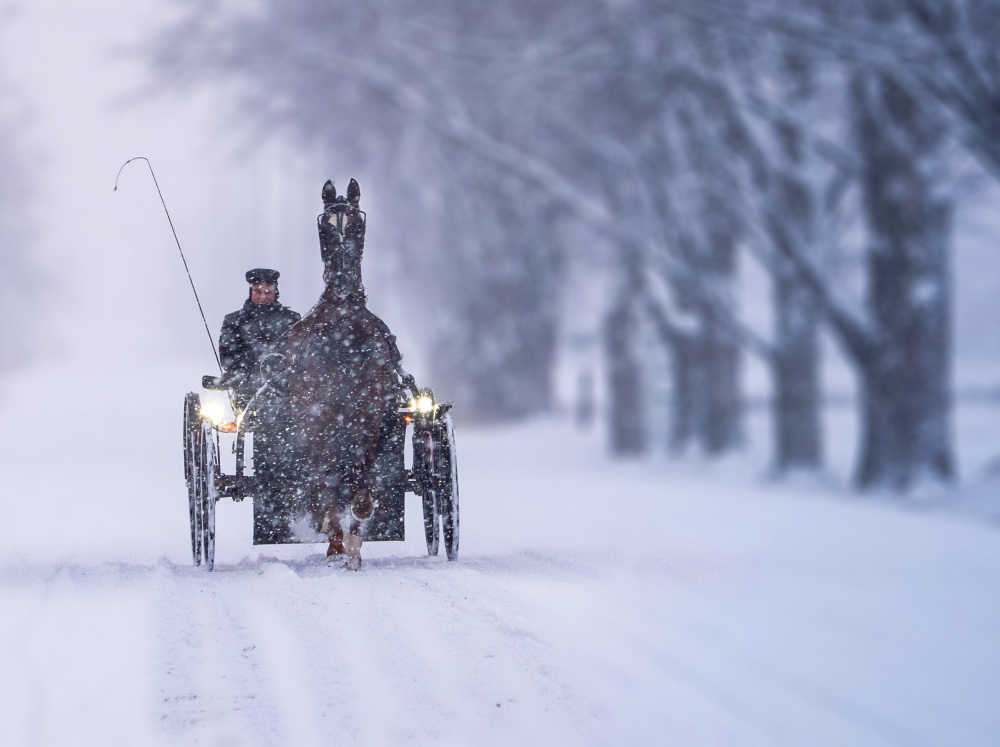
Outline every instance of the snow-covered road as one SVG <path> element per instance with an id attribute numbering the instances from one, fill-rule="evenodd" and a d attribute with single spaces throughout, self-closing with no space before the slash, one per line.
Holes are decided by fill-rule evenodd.
<path id="1" fill-rule="evenodd" d="M 178 367 L 124 381 L 81 374 L 68 390 L 61 371 L 24 378 L 1 404 L 4 488 L 0 500 L 5 540 L 0 551 L 0 743 L 17 745 L 608 744 L 739 745 L 994 745 L 1000 742 L 1000 531 L 985 521 L 834 495 L 832 488 L 775 486 L 737 469 L 671 463 L 615 464 L 604 458 L 599 441 L 556 421 L 495 430 L 459 430 L 463 546 L 458 564 L 425 556 L 416 501 L 408 496 L 407 542 L 365 545 L 363 570 L 357 574 L 326 566 L 321 546 L 252 548 L 249 505 L 226 502 L 219 506 L 217 565 L 212 575 L 190 565 L 179 448 L 181 397 L 194 372 Z"/>

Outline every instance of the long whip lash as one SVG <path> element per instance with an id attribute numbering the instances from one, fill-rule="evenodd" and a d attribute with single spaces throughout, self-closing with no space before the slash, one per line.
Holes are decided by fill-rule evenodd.
<path id="1" fill-rule="evenodd" d="M 152 177 L 162 205 L 165 212 L 193 292 L 215 359 L 219 368 L 220 374 L 224 374 L 224 372 L 218 352 L 204 313 L 203 308 L 173 223 L 154 173 L 148 158 L 139 156 L 128 160 L 120 167 L 115 183 L 113 191 L 117 191 L 118 180 L 123 169 L 131 162 L 141 160 L 146 162 Z"/>

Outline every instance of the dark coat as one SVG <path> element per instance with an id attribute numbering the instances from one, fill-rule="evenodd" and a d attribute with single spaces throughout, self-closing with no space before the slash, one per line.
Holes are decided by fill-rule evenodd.
<path id="1" fill-rule="evenodd" d="M 225 316 L 219 341 L 219 350 L 221 361 L 227 377 L 240 389 L 254 385 L 250 381 L 258 379 L 258 364 L 263 355 L 272 351 L 272 346 L 301 318 L 299 314 L 276 301 L 268 305 L 256 305 L 248 298 L 242 309 Z M 242 385 L 236 382 L 242 380 Z"/>

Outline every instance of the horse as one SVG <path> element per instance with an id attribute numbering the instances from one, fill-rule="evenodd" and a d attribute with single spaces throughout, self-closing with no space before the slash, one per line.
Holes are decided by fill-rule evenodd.
<path id="1" fill-rule="evenodd" d="M 322 189 L 324 211 L 317 219 L 325 288 L 318 302 L 288 333 L 285 352 L 288 365 L 285 387 L 288 395 L 290 427 L 299 466 L 299 503 L 311 518 L 315 530 L 329 539 L 327 554 L 331 561 L 343 556 L 346 568 L 360 570 L 363 523 L 372 516 L 376 506 L 374 465 L 383 422 L 395 412 L 401 387 L 397 370 L 399 355 L 387 326 L 367 308 L 361 270 L 366 224 L 366 214 L 360 210 L 360 187 L 352 177 L 345 196 L 338 196 L 331 180 Z"/>

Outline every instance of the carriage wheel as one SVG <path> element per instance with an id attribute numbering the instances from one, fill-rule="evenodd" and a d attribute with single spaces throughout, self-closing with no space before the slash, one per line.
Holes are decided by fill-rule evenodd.
<path id="1" fill-rule="evenodd" d="M 422 492 L 422 503 L 425 537 L 429 556 L 438 555 L 439 547 L 439 536 L 438 505 L 436 492 L 432 487 L 434 444 L 431 429 L 414 432 L 413 438 L 415 471 L 425 478 L 420 480 Z"/>
<path id="2" fill-rule="evenodd" d="M 436 556 L 439 551 L 439 530 L 437 501 L 435 491 L 431 490 L 425 490 L 422 500 L 424 524 L 425 538 L 429 555 Z"/>
<path id="3" fill-rule="evenodd" d="M 185 478 L 189 500 L 189 516 L 193 561 L 196 566 L 201 564 L 203 535 L 203 514 L 200 497 L 200 472 L 199 465 L 201 452 L 202 422 L 200 415 L 200 396 L 195 393 L 188 393 L 185 398 L 183 432 Z"/>
<path id="4" fill-rule="evenodd" d="M 215 511 L 218 498 L 216 478 L 219 470 L 218 449 L 215 434 L 210 423 L 203 420 L 201 425 L 200 454 L 201 458 L 200 481 L 200 504 L 202 539 L 202 548 L 207 568 L 210 572 L 214 567 L 215 535 Z"/>
<path id="5" fill-rule="evenodd" d="M 447 559 L 451 561 L 457 560 L 459 544 L 459 497 L 457 464 L 453 418 L 451 413 L 447 411 L 436 428 L 438 437 L 434 454 L 435 480 L 437 486 L 436 497 L 441 520 Z"/>

